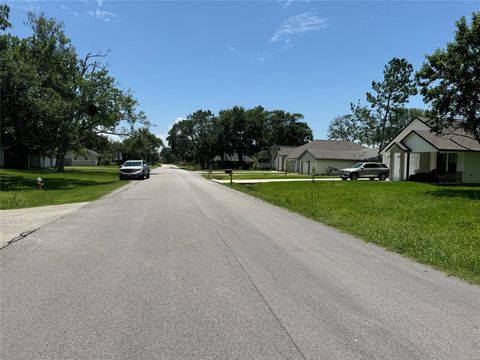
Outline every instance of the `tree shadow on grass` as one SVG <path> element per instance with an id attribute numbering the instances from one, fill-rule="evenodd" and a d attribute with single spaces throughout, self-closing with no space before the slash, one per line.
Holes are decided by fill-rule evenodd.
<path id="1" fill-rule="evenodd" d="M 432 191 L 426 192 L 430 195 L 436 197 L 448 197 L 446 198 L 460 197 L 475 200 L 480 200 L 480 189 L 455 189 L 451 188 L 453 189 L 443 189 Z"/>
<path id="2" fill-rule="evenodd" d="M 100 181 L 84 180 L 80 180 L 68 178 L 50 178 L 44 179 L 45 183 L 45 190 L 61 190 L 74 189 L 80 187 L 85 187 L 99 185 L 104 185 L 111 184 L 118 181 L 112 181 L 104 182 Z M 0 187 L 1 191 L 16 191 L 23 190 L 36 189 L 36 178 L 28 179 L 24 177 L 14 176 L 2 176 L 1 181 Z"/>

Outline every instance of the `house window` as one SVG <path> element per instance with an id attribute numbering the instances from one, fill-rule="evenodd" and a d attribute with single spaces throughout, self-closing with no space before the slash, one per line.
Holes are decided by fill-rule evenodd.
<path id="1" fill-rule="evenodd" d="M 448 155 L 448 164 L 447 173 L 450 174 L 455 174 L 457 171 L 457 154 L 455 153 L 451 153 L 449 154 Z"/>
<path id="2" fill-rule="evenodd" d="M 78 160 L 77 157 L 78 156 L 74 156 L 73 160 L 74 158 L 74 160 Z"/>
<path id="3" fill-rule="evenodd" d="M 88 160 L 89 159 L 87 155 L 86 157 L 85 155 L 84 160 Z"/>

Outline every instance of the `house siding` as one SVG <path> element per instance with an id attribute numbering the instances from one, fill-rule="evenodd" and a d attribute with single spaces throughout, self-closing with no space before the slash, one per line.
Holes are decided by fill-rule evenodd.
<path id="1" fill-rule="evenodd" d="M 430 127 L 421 121 L 417 119 L 415 119 L 395 137 L 392 141 L 393 142 L 399 142 L 407 135 L 413 130 L 430 130 Z M 383 155 L 385 152 L 383 149 L 381 152 Z M 384 163 L 386 163 L 385 160 Z"/>
<path id="2" fill-rule="evenodd" d="M 414 152 L 420 153 L 423 152 L 435 152 L 438 150 L 435 148 L 415 133 L 412 133 L 406 137 L 403 142 L 403 143 L 411 149 L 414 149 Z"/>
<path id="3" fill-rule="evenodd" d="M 312 169 L 317 166 L 316 165 L 316 158 L 311 154 L 307 151 L 299 158 L 300 166 L 300 172 L 303 174 L 311 174 L 313 170 Z"/>
<path id="4" fill-rule="evenodd" d="M 480 152 L 468 152 L 464 153 L 463 160 L 463 183 L 480 183 Z"/>
<path id="5" fill-rule="evenodd" d="M 333 168 L 338 170 L 344 168 L 348 168 L 350 167 L 358 161 L 348 160 L 336 160 L 334 159 L 330 160 L 326 159 L 321 159 L 323 160 L 318 160 L 317 163 L 316 169 L 317 169 L 316 173 L 320 175 L 325 175 L 336 174 L 336 172 L 331 173 L 329 172 L 329 168 Z"/>

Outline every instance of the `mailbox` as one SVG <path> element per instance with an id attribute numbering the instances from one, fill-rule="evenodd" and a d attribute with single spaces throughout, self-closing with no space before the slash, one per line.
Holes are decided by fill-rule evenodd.
<path id="1" fill-rule="evenodd" d="M 228 174 L 232 174 L 232 169 L 225 169 L 225 173 Z"/>

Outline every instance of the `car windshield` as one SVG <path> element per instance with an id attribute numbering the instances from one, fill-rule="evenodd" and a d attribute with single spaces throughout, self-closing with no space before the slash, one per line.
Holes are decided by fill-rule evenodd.
<path id="1" fill-rule="evenodd" d="M 142 166 L 142 162 L 140 161 L 128 161 L 124 163 L 124 166 L 129 167 L 133 167 Z"/>
<path id="2" fill-rule="evenodd" d="M 360 162 L 355 164 L 351 167 L 354 168 L 359 168 L 364 164 Z"/>

